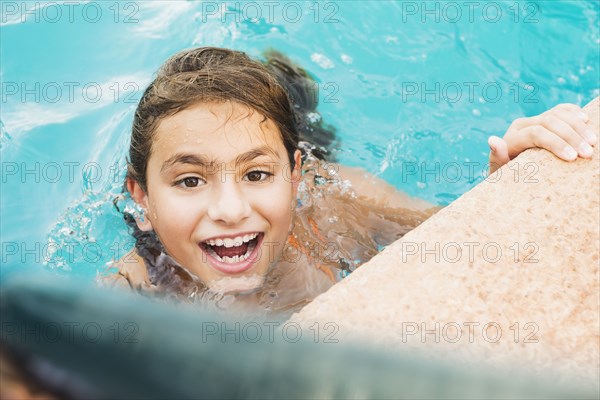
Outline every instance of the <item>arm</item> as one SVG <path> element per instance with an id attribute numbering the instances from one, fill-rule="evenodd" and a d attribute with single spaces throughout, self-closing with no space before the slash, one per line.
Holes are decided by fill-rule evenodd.
<path id="1" fill-rule="evenodd" d="M 519 118 L 512 123 L 502 139 L 493 135 L 487 140 L 490 147 L 490 174 L 528 148 L 533 148 L 537 147 L 546 149 L 566 161 L 573 161 L 579 157 L 591 158 L 593 151 L 592 147 L 597 143 L 597 137 L 588 123 L 589 117 L 581 108 L 573 104 L 561 104 L 537 116 L 526 118 Z"/>
<path id="2" fill-rule="evenodd" d="M 590 158 L 593 151 L 591 147 L 597 142 L 597 137 L 586 122 L 590 119 L 579 106 L 572 104 L 561 104 L 538 116 L 518 119 L 513 122 L 503 138 L 492 136 L 488 141 L 490 148 L 490 173 L 494 172 L 500 167 L 528 148 L 540 147 L 548 150 L 565 160 L 571 161 L 579 157 Z M 414 226 L 428 218 L 442 208 L 415 197 L 410 196 L 384 181 L 359 168 L 337 165 L 337 171 L 341 180 L 349 180 L 357 195 L 358 203 L 383 216 L 387 219 Z M 327 171 L 322 171 L 322 176 L 328 176 Z"/>
<path id="3" fill-rule="evenodd" d="M 372 211 L 383 216 L 387 219 L 411 226 L 415 227 L 422 222 L 441 209 L 443 207 L 434 205 L 422 199 L 410 196 L 381 179 L 360 168 L 338 165 L 338 172 L 342 180 L 349 180 L 353 188 L 357 195 L 357 199 L 361 206 L 367 207 Z"/>
<path id="4" fill-rule="evenodd" d="M 417 197 L 412 197 L 381 179 L 360 168 L 340 165 L 338 171 L 343 181 L 347 179 L 352 183 L 352 187 L 360 198 L 361 197 L 375 205 L 394 208 L 408 208 L 416 210 L 426 210 L 437 206 Z"/>

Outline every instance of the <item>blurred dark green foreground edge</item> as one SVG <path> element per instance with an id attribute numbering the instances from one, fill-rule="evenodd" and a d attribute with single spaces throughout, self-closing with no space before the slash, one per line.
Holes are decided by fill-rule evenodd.
<path id="1" fill-rule="evenodd" d="M 46 386 L 65 397 L 82 398 L 369 398 L 598 398 L 597 388 L 564 388 L 522 376 L 494 376 L 492 371 L 473 372 L 424 360 L 413 356 L 386 353 L 348 343 L 315 343 L 313 333 L 304 331 L 302 340 L 292 343 L 297 335 L 294 329 L 288 329 L 286 338 L 279 329 L 270 335 L 268 326 L 259 321 L 235 323 L 196 309 L 159 303 L 137 296 L 85 286 L 80 283 L 40 274 L 26 279 L 11 279 L 0 287 L 2 347 L 21 361 L 23 367 Z"/>

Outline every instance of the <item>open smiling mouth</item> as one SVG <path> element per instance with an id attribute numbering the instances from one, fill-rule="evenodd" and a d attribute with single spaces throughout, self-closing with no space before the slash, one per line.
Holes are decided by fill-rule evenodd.
<path id="1" fill-rule="evenodd" d="M 200 247 L 207 256 L 210 264 L 219 271 L 229 274 L 242 272 L 250 268 L 257 260 L 256 256 L 260 244 L 264 236 L 263 232 L 255 232 L 235 237 L 211 239 L 201 242 Z"/>

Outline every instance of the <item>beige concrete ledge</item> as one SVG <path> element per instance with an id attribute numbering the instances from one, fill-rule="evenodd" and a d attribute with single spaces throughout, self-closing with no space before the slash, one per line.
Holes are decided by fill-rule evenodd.
<path id="1" fill-rule="evenodd" d="M 290 319 L 306 327 L 332 322 L 340 326 L 336 337 L 341 341 L 360 338 L 373 342 L 392 344 L 394 349 L 409 349 L 455 359 L 519 367 L 548 376 L 597 383 L 600 369 L 600 290 L 599 285 L 600 201 L 598 144 L 592 159 L 566 163 L 545 150 L 533 149 L 525 152 L 401 239 L 308 305 Z M 596 133 L 600 138 L 599 119 L 599 98 L 586 106 Z"/>

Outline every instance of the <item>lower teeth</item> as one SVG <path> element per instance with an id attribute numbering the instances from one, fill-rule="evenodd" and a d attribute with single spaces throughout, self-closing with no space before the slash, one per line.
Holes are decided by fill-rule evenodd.
<path id="1" fill-rule="evenodd" d="M 237 263 L 241 261 L 245 260 L 245 255 L 241 255 L 243 256 L 236 256 L 230 257 L 226 256 L 222 257 L 220 261 L 227 263 Z"/>

